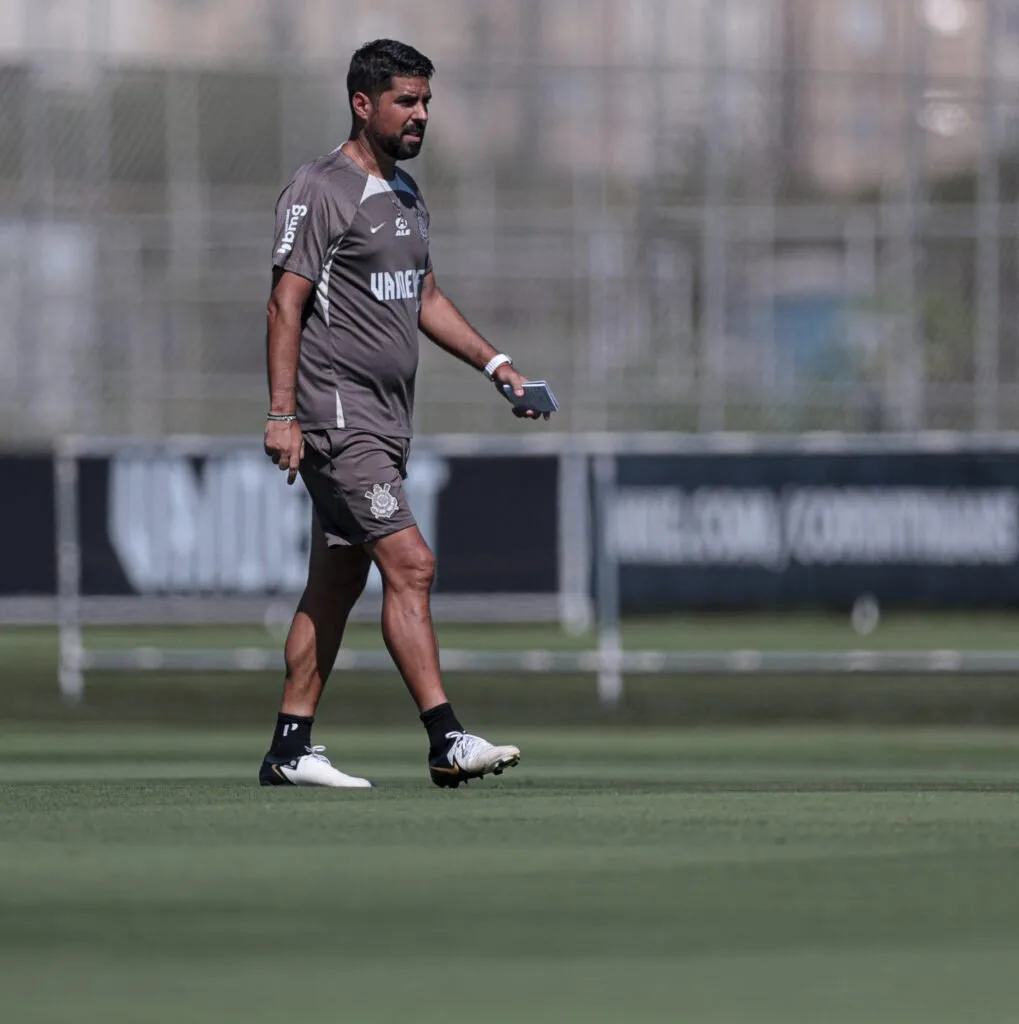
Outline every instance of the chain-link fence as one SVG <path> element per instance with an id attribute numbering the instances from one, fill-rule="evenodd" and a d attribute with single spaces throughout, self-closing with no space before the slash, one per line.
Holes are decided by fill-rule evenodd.
<path id="1" fill-rule="evenodd" d="M 1019 426 L 1019 4 L 1014 0 L 789 0 L 434 0 L 428 4 L 318 0 L 2 0 L 0 14 L 0 430 L 7 441 L 42 440 L 68 428 L 85 433 L 258 432 L 265 406 L 264 314 L 275 197 L 296 166 L 342 141 L 349 125 L 343 76 L 350 52 L 367 38 L 394 34 L 435 59 L 433 120 L 424 155 L 412 167 L 432 208 L 434 260 L 440 282 L 476 324 L 530 375 L 550 378 L 562 402 L 561 429 L 988 429 Z M 482 380 L 425 345 L 417 419 L 421 431 L 502 429 L 506 411 Z"/>

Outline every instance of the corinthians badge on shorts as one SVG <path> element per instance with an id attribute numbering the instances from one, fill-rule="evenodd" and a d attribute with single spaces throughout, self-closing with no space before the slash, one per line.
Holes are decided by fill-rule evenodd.
<path id="1" fill-rule="evenodd" d="M 371 501 L 371 513 L 377 519 L 389 519 L 399 508 L 398 501 L 391 493 L 391 485 L 387 483 L 381 485 L 375 484 L 370 491 L 365 492 L 365 497 Z"/>

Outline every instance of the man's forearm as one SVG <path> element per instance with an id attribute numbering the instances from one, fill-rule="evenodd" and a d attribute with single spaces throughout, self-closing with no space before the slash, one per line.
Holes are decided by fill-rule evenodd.
<path id="1" fill-rule="evenodd" d="M 419 318 L 420 329 L 431 340 L 446 351 L 479 370 L 483 369 L 497 352 L 468 322 L 444 294 L 437 292 L 422 302 Z"/>
<path id="2" fill-rule="evenodd" d="M 270 406 L 270 413 L 287 414 L 296 412 L 296 389 L 301 327 L 299 315 L 295 318 L 276 303 L 270 302 L 267 315 L 267 370 Z"/>

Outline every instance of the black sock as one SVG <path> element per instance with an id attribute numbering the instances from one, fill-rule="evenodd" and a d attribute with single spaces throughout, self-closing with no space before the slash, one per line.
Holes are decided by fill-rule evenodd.
<path id="1" fill-rule="evenodd" d="M 428 733 L 431 754 L 436 754 L 446 749 L 448 742 L 446 738 L 447 733 L 464 731 L 450 704 L 446 702 L 421 713 L 420 718 Z"/>
<path id="2" fill-rule="evenodd" d="M 300 757 L 306 753 L 306 747 L 311 747 L 311 729 L 314 718 L 281 713 L 279 712 L 270 750 L 271 756 L 289 759 Z"/>

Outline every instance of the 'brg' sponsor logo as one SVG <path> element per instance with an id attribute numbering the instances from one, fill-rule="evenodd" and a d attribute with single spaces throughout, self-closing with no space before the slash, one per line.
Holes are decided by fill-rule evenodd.
<path id="1" fill-rule="evenodd" d="M 288 209 L 286 217 L 285 230 L 276 255 L 283 255 L 292 251 L 298 225 L 307 214 L 308 210 L 307 205 L 297 204 Z"/>

